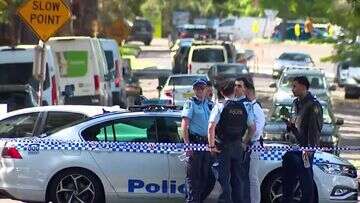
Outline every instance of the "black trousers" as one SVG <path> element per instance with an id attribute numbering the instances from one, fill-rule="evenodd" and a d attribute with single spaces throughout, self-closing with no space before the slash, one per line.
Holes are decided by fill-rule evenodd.
<path id="1" fill-rule="evenodd" d="M 301 191 L 302 189 L 302 194 L 301 203 L 313 203 L 314 199 L 314 191 L 313 172 L 312 165 L 314 155 L 309 156 L 309 161 L 310 165 L 309 169 L 304 167 L 304 163 L 302 157 L 302 151 L 289 151 L 284 154 L 282 164 L 283 174 L 282 178 L 283 198 L 282 203 L 291 203 L 293 202 L 295 186 L 299 180 L 300 186 Z"/>
<path id="2" fill-rule="evenodd" d="M 209 152 L 197 151 L 193 151 L 187 162 L 186 167 L 186 184 L 187 188 L 186 199 L 185 203 L 201 203 L 209 195 L 212 190 L 215 184 L 215 179 L 211 170 L 211 165 L 212 161 L 211 156 Z"/>
<path id="3" fill-rule="evenodd" d="M 244 170 L 243 164 L 245 160 L 245 154 L 244 150 L 240 141 L 224 145 L 221 149 L 221 152 L 217 156 L 215 163 L 213 165 L 215 176 L 219 182 L 222 190 L 217 203 L 233 203 L 250 202 L 248 201 L 244 201 L 244 183 L 243 178 L 245 177 L 249 178 L 243 174 L 246 170 Z"/>

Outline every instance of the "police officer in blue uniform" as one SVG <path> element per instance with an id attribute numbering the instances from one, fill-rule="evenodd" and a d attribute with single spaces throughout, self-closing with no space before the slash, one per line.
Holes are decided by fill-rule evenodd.
<path id="1" fill-rule="evenodd" d="M 193 84 L 193 88 L 195 96 L 186 101 L 183 107 L 182 116 L 182 122 L 181 124 L 184 142 L 187 144 L 191 143 L 202 144 L 207 144 L 207 130 L 209 117 L 213 104 L 206 98 L 207 88 L 207 82 L 201 79 L 197 79 Z M 186 167 L 186 180 L 187 188 L 186 203 L 197 203 L 202 202 L 202 194 L 206 187 L 209 171 L 209 166 L 210 156 L 209 152 L 197 151 L 192 151 L 190 150 L 186 152 L 189 158 Z"/>
<path id="2" fill-rule="evenodd" d="M 243 202 L 243 192 L 241 186 L 242 177 L 241 173 L 243 160 L 246 147 L 250 142 L 253 135 L 256 129 L 253 114 L 247 106 L 251 106 L 251 104 L 247 105 L 242 101 L 234 98 L 234 81 L 227 81 L 222 84 L 220 89 L 221 93 L 225 98 L 224 102 L 215 104 L 210 116 L 208 133 L 209 147 L 211 153 L 216 155 L 216 161 L 213 166 L 216 177 L 220 184 L 222 191 L 218 201 L 220 203 L 236 203 Z M 234 181 L 230 184 L 230 178 Z"/>
<path id="3" fill-rule="evenodd" d="M 300 147 L 314 147 L 319 146 L 320 136 L 323 123 L 323 113 L 321 105 L 317 99 L 308 91 L 310 84 L 307 78 L 303 76 L 294 78 L 292 91 L 296 98 L 293 103 L 293 106 L 295 113 L 291 121 L 284 119 L 287 125 L 287 129 L 294 135 Z M 314 152 L 308 151 L 290 151 L 284 154 L 282 163 L 283 171 L 283 203 L 293 202 L 294 190 L 298 180 L 300 181 L 300 188 L 302 192 L 302 196 L 300 200 L 301 203 L 313 203 L 315 198 L 314 192 L 313 171 L 312 166 L 313 164 Z"/>

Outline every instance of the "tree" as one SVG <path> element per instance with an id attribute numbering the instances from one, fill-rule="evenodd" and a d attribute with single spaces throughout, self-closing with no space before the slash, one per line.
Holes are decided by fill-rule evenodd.
<path id="1" fill-rule="evenodd" d="M 333 5 L 333 9 L 334 15 L 331 16 L 330 20 L 335 24 L 340 26 L 343 30 L 343 35 L 339 38 L 338 42 L 335 46 L 335 54 L 325 59 L 326 60 L 330 60 L 334 62 L 350 60 L 359 67 L 360 65 L 360 44 L 359 40 L 360 30 L 360 2 L 357 0 L 348 0 L 346 1 L 338 1 Z"/>

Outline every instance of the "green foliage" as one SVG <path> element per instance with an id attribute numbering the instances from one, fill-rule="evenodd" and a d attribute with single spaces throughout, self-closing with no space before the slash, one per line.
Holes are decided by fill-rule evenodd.
<path id="1" fill-rule="evenodd" d="M 333 23 L 338 25 L 342 27 L 344 32 L 342 37 L 340 38 L 335 46 L 336 53 L 332 56 L 331 56 L 323 60 L 330 60 L 335 62 L 339 61 L 350 60 L 356 64 L 360 64 L 360 42 L 356 42 L 356 38 L 359 37 L 360 31 L 360 2 L 357 0 L 348 0 L 346 1 L 337 1 L 333 5 L 333 11 L 334 15 L 331 15 L 330 19 Z"/>

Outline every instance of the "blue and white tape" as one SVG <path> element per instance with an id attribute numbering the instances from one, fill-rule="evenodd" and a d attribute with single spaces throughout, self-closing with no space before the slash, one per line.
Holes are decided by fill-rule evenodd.
<path id="1" fill-rule="evenodd" d="M 21 151 L 27 151 L 30 153 L 37 153 L 41 151 L 54 150 L 84 151 L 95 151 L 102 152 L 100 151 L 113 152 L 125 152 L 148 153 L 155 153 L 166 154 L 172 152 L 183 152 L 188 150 L 199 151 L 209 151 L 208 145 L 202 144 L 167 143 L 158 143 L 136 142 L 100 142 L 70 141 L 43 139 L 5 139 L 8 143 L 7 146 L 10 145 Z M 266 147 L 256 146 L 250 147 L 248 150 L 260 152 L 259 156 L 261 160 L 281 161 L 284 154 L 288 151 L 360 151 L 360 147 L 355 146 L 339 147 L 328 148 L 320 147 L 305 147 L 291 146 L 285 145 L 287 146 L 264 146 Z"/>

